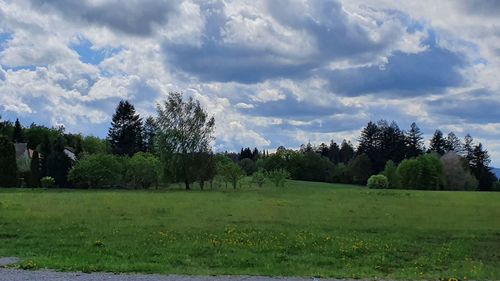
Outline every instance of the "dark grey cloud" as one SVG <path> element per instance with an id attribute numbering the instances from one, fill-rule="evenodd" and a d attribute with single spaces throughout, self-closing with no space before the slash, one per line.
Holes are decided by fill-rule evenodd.
<path id="1" fill-rule="evenodd" d="M 223 41 L 227 23 L 231 20 L 224 14 L 224 5 L 220 2 L 201 3 L 201 8 L 206 18 L 206 24 L 204 30 L 201 44 L 197 46 L 173 42 L 164 42 L 163 47 L 169 65 L 175 65 L 185 72 L 193 74 L 205 81 L 235 81 L 243 83 L 253 83 L 277 77 L 303 78 L 309 71 L 323 66 L 332 60 L 348 58 L 354 60 L 364 57 L 370 57 L 389 46 L 394 38 L 386 38 L 387 40 L 374 41 L 368 31 L 363 28 L 355 22 L 350 21 L 347 14 L 338 1 L 318 1 L 311 4 L 311 16 L 301 16 L 305 11 L 296 11 L 297 6 L 290 1 L 267 1 L 269 14 L 285 27 L 300 33 L 310 36 L 315 49 L 313 53 L 304 56 L 270 48 L 256 48 L 243 43 Z M 252 20 L 258 16 L 242 14 L 241 16 Z M 296 38 L 297 42 L 307 38 Z M 277 32 L 271 29 L 270 33 Z"/>
<path id="2" fill-rule="evenodd" d="M 38 10 L 49 12 L 57 12 L 71 21 L 78 21 L 107 27 L 113 30 L 133 35 L 144 36 L 150 35 L 153 31 L 155 25 L 166 23 L 169 14 L 175 9 L 177 1 L 161 0 L 126 0 L 128 1 L 113 0 L 92 4 L 85 0 L 74 1 L 54 0 L 30 0 L 33 7 Z"/>
<path id="3" fill-rule="evenodd" d="M 431 114 L 449 117 L 465 122 L 480 123 L 496 123 L 500 122 L 500 101 L 498 97 L 500 93 L 493 93 L 486 89 L 481 89 L 472 91 L 459 95 L 449 96 L 445 96 L 433 101 L 427 102 L 427 108 Z"/>
<path id="4" fill-rule="evenodd" d="M 496 0 L 459 0 L 457 2 L 460 8 L 465 12 L 471 14 L 499 17 L 500 13 L 500 1 Z"/>
<path id="5" fill-rule="evenodd" d="M 460 72 L 460 68 L 465 66 L 466 62 L 462 59 L 461 55 L 435 45 L 431 45 L 427 50 L 419 53 L 411 54 L 399 52 L 395 52 L 389 59 L 388 63 L 383 66 L 374 66 L 337 70 L 330 72 L 324 75 L 329 81 L 331 90 L 338 94 L 349 96 L 358 96 L 370 93 L 383 93 L 390 96 L 416 96 L 438 92 L 450 87 L 460 86 L 465 82 Z"/>
<path id="6" fill-rule="evenodd" d="M 297 120 L 308 120 L 324 116 L 329 116 L 335 114 L 344 113 L 348 111 L 353 114 L 357 112 L 357 110 L 338 103 L 327 103 L 329 102 L 318 103 L 313 100 L 314 96 L 308 98 L 312 100 L 303 100 L 299 101 L 293 94 L 284 92 L 286 94 L 286 98 L 281 100 L 270 101 L 263 103 L 255 103 L 253 108 L 243 109 L 239 109 L 239 111 L 245 114 L 256 116 L 270 117 L 283 118 Z"/>

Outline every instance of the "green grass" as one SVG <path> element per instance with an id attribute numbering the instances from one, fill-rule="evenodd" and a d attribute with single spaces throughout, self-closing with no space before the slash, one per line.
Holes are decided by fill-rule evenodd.
<path id="1" fill-rule="evenodd" d="M 290 182 L 284 190 L 270 187 L 237 190 L 205 191 L 132 191 L 0 189 L 0 256 L 17 256 L 22 258 L 21 268 L 48 268 L 67 271 L 98 271 L 164 273 L 206 275 L 232 274 L 366 278 L 371 277 L 406 279 L 432 279 L 453 277 L 461 279 L 500 279 L 500 193 L 373 190 L 352 186 L 299 182 Z"/>

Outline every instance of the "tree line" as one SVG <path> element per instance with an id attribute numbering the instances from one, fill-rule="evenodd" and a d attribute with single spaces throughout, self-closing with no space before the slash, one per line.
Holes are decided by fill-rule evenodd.
<path id="1" fill-rule="evenodd" d="M 34 124 L 24 128 L 19 121 L 0 121 L 0 186 L 49 186 L 91 188 L 147 188 L 174 183 L 182 183 L 186 189 L 191 189 L 195 182 L 202 190 L 208 184 L 211 188 L 224 185 L 236 188 L 243 178 L 248 178 L 260 187 L 266 179 L 278 186 L 283 186 L 286 178 L 301 180 L 360 184 L 378 188 L 404 188 L 421 189 L 496 190 L 500 184 L 489 168 L 490 159 L 487 151 L 468 134 L 461 140 L 452 132 L 444 136 L 441 130 L 435 130 L 427 149 L 424 145 L 423 134 L 414 122 L 408 130 L 401 130 L 396 123 L 383 120 L 368 123 L 362 130 L 356 147 L 346 139 L 339 144 L 332 140 L 329 144 L 322 143 L 316 146 L 308 143 L 297 149 L 288 149 L 280 145 L 273 154 L 256 148 L 242 148 L 240 152 L 213 153 L 212 148 L 216 121 L 192 98 L 185 100 L 180 93 L 171 93 L 165 101 L 158 105 L 156 114 L 143 120 L 129 101 L 121 100 L 117 106 L 106 138 L 66 133 L 63 127 L 50 128 Z M 25 143 L 29 157 L 15 157 L 15 144 Z"/>

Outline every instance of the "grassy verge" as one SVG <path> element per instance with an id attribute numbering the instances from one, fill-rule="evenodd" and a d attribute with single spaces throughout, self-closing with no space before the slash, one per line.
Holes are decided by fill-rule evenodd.
<path id="1" fill-rule="evenodd" d="M 65 270 L 195 274 L 231 274 L 342 277 L 358 278 L 373 277 L 404 279 L 444 278 L 453 277 L 461 279 L 500 279 L 500 193 L 369 190 L 357 187 L 317 183 L 291 182 L 285 190 L 269 187 L 238 190 L 203 191 L 109 191 L 0 189 L 0 256 L 17 256 L 23 258 L 20 268 L 35 268 L 46 267 L 58 270 Z"/>

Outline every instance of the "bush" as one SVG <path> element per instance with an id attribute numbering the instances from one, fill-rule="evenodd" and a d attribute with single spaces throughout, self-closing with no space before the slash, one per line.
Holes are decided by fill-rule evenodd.
<path id="1" fill-rule="evenodd" d="M 373 189 L 385 189 L 389 187 L 389 183 L 388 178 L 384 175 L 380 174 L 378 175 L 373 175 L 368 179 L 367 183 L 367 187 Z"/>
<path id="2" fill-rule="evenodd" d="M 351 161 L 350 161 L 348 166 L 350 175 L 352 175 L 353 183 L 358 184 L 364 185 L 365 184 L 372 173 L 372 164 L 370 159 L 366 154 L 362 154 L 360 155 L 359 155 Z"/>
<path id="3" fill-rule="evenodd" d="M 275 169 L 277 170 L 273 170 L 267 173 L 267 176 L 276 187 L 285 187 L 286 179 L 290 178 L 290 174 L 287 170 L 283 169 Z"/>
<path id="4" fill-rule="evenodd" d="M 127 183 L 132 185 L 135 188 L 139 188 L 138 187 L 146 189 L 154 185 L 158 185 L 160 176 L 161 167 L 161 163 L 159 159 L 153 155 L 148 153 L 138 152 L 133 157 L 128 160 L 126 175 L 126 179 Z"/>
<path id="5" fill-rule="evenodd" d="M 257 171 L 257 167 L 256 163 L 252 160 L 248 158 L 243 158 L 239 163 L 240 166 L 243 170 L 248 177 Z"/>
<path id="6" fill-rule="evenodd" d="M 240 167 L 240 166 L 232 161 L 228 158 L 224 156 L 217 159 L 217 172 L 222 178 L 226 183 L 231 183 L 234 189 L 236 189 L 239 181 L 244 177 L 244 172 Z"/>
<path id="7" fill-rule="evenodd" d="M 383 172 L 382 173 L 383 175 L 387 177 L 389 184 L 388 188 L 394 189 L 399 187 L 399 183 L 397 175 L 397 167 L 392 160 L 388 160 L 390 161 L 387 161 Z"/>
<path id="8" fill-rule="evenodd" d="M 55 185 L 55 180 L 51 177 L 48 176 L 41 178 L 40 183 L 42 188 L 53 188 Z"/>
<path id="9" fill-rule="evenodd" d="M 396 172 L 401 188 L 412 189 L 421 189 L 436 190 L 440 189 L 442 182 L 443 167 L 437 155 L 433 154 L 425 154 L 427 155 L 422 155 L 414 159 L 407 159 L 402 161 L 397 168 Z"/>
<path id="10" fill-rule="evenodd" d="M 95 154 L 93 155 L 88 155 L 79 160 L 70 171 L 68 177 L 70 181 L 79 186 L 90 188 L 114 187 L 122 185 L 122 175 L 125 170 L 125 165 L 128 158 L 104 154 Z"/>
<path id="11" fill-rule="evenodd" d="M 261 170 L 260 170 L 256 172 L 255 172 L 252 177 L 252 183 L 254 183 L 258 185 L 258 187 L 262 187 L 264 185 L 266 178 L 266 177 L 265 173 Z"/>

